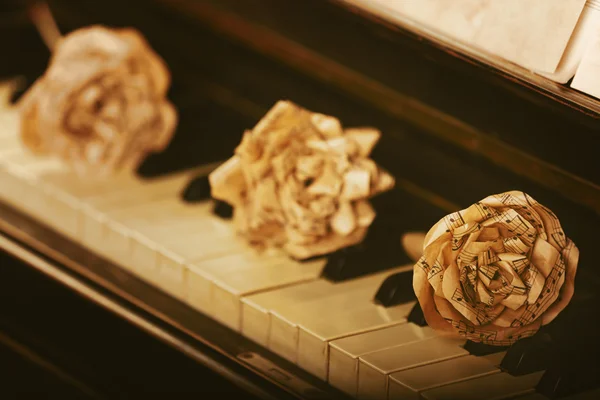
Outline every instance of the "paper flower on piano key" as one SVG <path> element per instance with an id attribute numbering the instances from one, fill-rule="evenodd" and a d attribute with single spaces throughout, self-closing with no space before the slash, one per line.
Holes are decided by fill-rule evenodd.
<path id="1" fill-rule="evenodd" d="M 542 326 L 552 321 L 569 302 L 573 294 L 579 251 L 572 241 L 566 237 L 556 215 L 523 192 L 513 191 L 490 196 L 464 210 L 446 216 L 430 229 L 425 239 L 423 256 L 414 267 L 414 289 L 427 321 L 432 328 L 456 333 L 472 341 L 495 345 L 509 345 L 521 338 L 533 335 Z"/>
<path id="2" fill-rule="evenodd" d="M 343 129 L 336 118 L 310 112 L 286 101 L 279 101 L 252 130 L 245 132 L 241 143 L 235 151 L 235 155 L 210 175 L 212 196 L 234 206 L 234 219 L 238 229 L 252 244 L 281 246 L 294 258 L 303 259 L 332 252 L 338 249 L 358 243 L 363 239 L 376 214 L 367 199 L 376 194 L 391 189 L 395 183 L 393 177 L 379 168 L 369 156 L 381 133 L 372 128 Z"/>
<path id="3" fill-rule="evenodd" d="M 171 140 L 177 121 L 177 113 L 165 97 L 170 81 L 170 73 L 163 61 L 149 46 L 141 34 L 132 29 L 110 29 L 98 26 L 92 26 L 75 31 L 61 39 L 52 56 L 48 69 L 26 94 L 19 105 L 21 113 L 21 133 L 24 144 L 36 154 L 58 155 L 70 164 L 81 174 L 108 174 L 117 170 L 135 168 L 148 153 L 163 150 Z"/>

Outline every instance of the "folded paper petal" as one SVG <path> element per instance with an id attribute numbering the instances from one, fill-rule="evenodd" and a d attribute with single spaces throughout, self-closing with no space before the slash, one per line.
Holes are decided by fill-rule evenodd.
<path id="1" fill-rule="evenodd" d="M 523 192 L 512 191 L 488 197 L 463 210 L 444 217 L 430 229 L 425 238 L 423 255 L 414 268 L 413 286 L 428 324 L 435 329 L 456 334 L 473 341 L 494 345 L 509 345 L 520 339 L 534 335 L 541 326 L 551 322 L 566 306 L 572 297 L 579 252 L 574 243 L 566 237 L 558 219 L 552 212 Z"/>
<path id="2" fill-rule="evenodd" d="M 82 175 L 106 175 L 121 170 L 132 170 L 150 153 L 164 150 L 172 137 L 178 119 L 176 109 L 165 98 L 170 81 L 169 71 L 162 59 L 152 50 L 141 34 L 132 29 L 111 29 L 98 26 L 91 26 L 74 31 L 60 40 L 51 59 L 47 70 L 24 96 L 19 105 L 21 116 L 21 136 L 26 148 L 37 154 L 58 155 Z"/>
<path id="3" fill-rule="evenodd" d="M 394 186 L 394 178 L 367 158 L 380 136 L 379 131 L 371 128 L 344 129 L 338 119 L 326 115 L 313 113 L 287 101 L 279 101 L 252 130 L 246 132 L 233 157 L 212 173 L 210 179 L 213 197 L 226 201 L 235 208 L 236 227 L 251 243 L 262 246 L 280 246 L 294 258 L 303 259 L 332 252 L 362 241 L 375 217 L 375 212 L 368 202 L 369 198 Z"/>

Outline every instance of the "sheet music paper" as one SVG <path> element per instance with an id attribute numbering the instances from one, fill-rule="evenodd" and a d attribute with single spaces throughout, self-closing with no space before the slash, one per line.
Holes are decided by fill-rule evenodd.
<path id="1" fill-rule="evenodd" d="M 556 82 L 564 84 L 573 78 L 586 50 L 599 32 L 600 34 L 600 0 L 587 0 L 585 6 L 561 60 L 555 72 L 553 73 L 545 73 L 536 71 L 541 75 L 546 77 Z"/>
<path id="2" fill-rule="evenodd" d="M 473 341 L 502 346 L 509 345 L 522 338 L 533 336 L 542 325 L 550 323 L 568 304 L 574 292 L 574 281 L 579 255 L 577 247 L 565 235 L 555 214 L 523 192 L 512 191 L 488 197 L 464 210 L 446 216 L 430 229 L 425 238 L 423 255 L 414 268 L 413 286 L 427 322 L 432 328 L 459 335 Z"/>
<path id="3" fill-rule="evenodd" d="M 420 28 L 446 36 L 449 40 L 455 40 L 504 59 L 531 70 L 549 73 L 555 72 L 587 0 L 401 0 L 345 0 L 345 1 L 367 9 L 385 18 L 404 25 L 407 19 Z"/>
<path id="4" fill-rule="evenodd" d="M 571 85 L 571 87 L 591 95 L 597 98 L 600 98 L 600 30 L 596 30 L 594 36 L 588 46 L 577 69 L 575 76 Z M 598 10 L 596 12 L 600 14 L 600 1 L 597 6 Z"/>

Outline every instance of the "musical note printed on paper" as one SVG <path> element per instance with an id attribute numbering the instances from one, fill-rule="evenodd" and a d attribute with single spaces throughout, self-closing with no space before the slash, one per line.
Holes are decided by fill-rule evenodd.
<path id="1" fill-rule="evenodd" d="M 536 333 L 540 327 L 552 321 L 564 308 L 572 297 L 579 254 L 577 247 L 565 234 L 556 215 L 523 192 L 513 191 L 491 196 L 463 210 L 446 216 L 430 229 L 425 239 L 423 256 L 415 266 L 413 286 L 428 324 L 435 329 L 450 332 L 474 341 L 492 345 L 505 346 Z"/>
<path id="2" fill-rule="evenodd" d="M 368 199 L 394 187 L 394 178 L 378 166 L 369 156 L 380 137 L 380 132 L 373 128 L 343 128 L 338 118 L 312 112 L 287 101 L 279 101 L 252 130 L 247 131 L 232 157 L 210 175 L 212 196 L 227 202 L 235 208 L 234 219 L 237 229 L 250 243 L 259 247 L 280 246 L 295 259 L 304 259 L 329 253 L 362 241 L 375 217 L 375 212 Z"/>

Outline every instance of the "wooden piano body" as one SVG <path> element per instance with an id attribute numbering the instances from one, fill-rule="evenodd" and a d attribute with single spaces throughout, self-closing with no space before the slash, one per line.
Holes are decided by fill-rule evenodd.
<path id="1" fill-rule="evenodd" d="M 23 150 L 17 136 L 15 111 L 3 110 L 0 116 L 0 246 L 7 257 L 32 267 L 161 342 L 259 398 L 453 398 L 486 398 L 484 388 L 498 398 L 546 399 L 533 391 L 545 370 L 515 377 L 498 368 L 505 351 L 478 357 L 463 348 L 464 341 L 439 337 L 429 329 L 406 321 L 415 301 L 386 307 L 372 301 L 385 277 L 412 268 L 409 264 L 334 283 L 321 275 L 326 257 L 299 264 L 278 253 L 256 256 L 234 235 L 229 222 L 212 214 L 212 203 L 185 204 L 180 195 L 190 179 L 229 156 L 241 137 L 278 99 L 289 99 L 309 109 L 338 117 L 347 126 L 374 125 L 384 132 L 373 158 L 397 177 L 396 204 L 379 218 L 392 218 L 402 231 L 426 230 L 442 216 L 492 194 L 514 189 L 525 191 L 557 213 L 566 231 L 582 252 L 574 305 L 596 297 L 600 281 L 593 259 L 600 219 L 600 173 L 595 158 L 600 140 L 600 101 L 509 64 L 493 68 L 475 57 L 466 56 L 429 37 L 419 36 L 342 2 L 258 0 L 106 2 L 53 0 L 50 4 L 63 31 L 94 23 L 138 27 L 169 64 L 174 79 L 170 95 L 182 118 L 174 141 L 164 153 L 151 156 L 134 176 L 121 176 L 106 182 L 77 180 L 58 160 L 34 157 Z M 19 71 L 32 80 L 42 71 L 48 56 L 32 37 L 22 45 L 39 51 L 15 51 Z M 8 263 L 0 263 L 7 292 L 16 297 L 32 295 L 24 276 Z M 115 395 L 94 379 L 88 384 L 99 397 Z M 573 329 L 583 341 L 594 337 L 583 323 Z M 193 391 L 193 379 L 174 381 Z M 578 390 L 594 398 L 591 387 Z M 596 324 L 597 311 L 587 322 Z"/>

